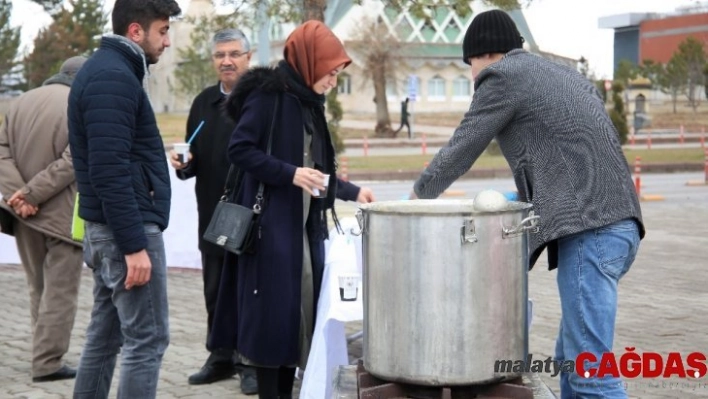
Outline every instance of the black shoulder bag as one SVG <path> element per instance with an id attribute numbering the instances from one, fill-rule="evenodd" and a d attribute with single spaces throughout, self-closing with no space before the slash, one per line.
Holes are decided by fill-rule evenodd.
<path id="1" fill-rule="evenodd" d="M 238 191 L 233 199 L 237 198 L 242 186 L 243 171 L 238 169 L 232 164 L 227 175 L 225 191 L 216 207 L 209 224 L 203 236 L 205 240 L 222 247 L 226 250 L 237 255 L 245 253 L 255 254 L 255 237 L 258 233 L 259 219 L 262 209 L 264 194 L 264 184 L 260 181 L 255 203 L 251 209 L 229 201 L 230 195 L 234 188 L 238 187 Z M 272 146 L 273 133 L 278 112 L 279 97 L 277 95 L 270 128 L 267 146 L 267 154 L 270 155 Z M 231 178 L 236 172 L 236 179 Z M 234 184 L 230 187 L 232 180 Z"/>

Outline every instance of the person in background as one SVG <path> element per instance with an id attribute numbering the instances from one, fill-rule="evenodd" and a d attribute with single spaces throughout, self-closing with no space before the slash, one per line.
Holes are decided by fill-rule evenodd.
<path id="1" fill-rule="evenodd" d="M 351 61 L 338 38 L 320 21 L 308 21 L 294 30 L 285 43 L 284 58 L 275 68 L 254 68 L 242 77 L 226 102 L 227 113 L 237 122 L 228 148 L 229 160 L 244 173 L 240 194 L 234 200 L 249 209 L 254 205 L 260 182 L 265 188 L 258 233 L 252 251 L 236 256 L 227 254 L 211 340 L 217 346 L 234 345 L 243 362 L 256 367 L 259 399 L 291 399 L 296 366 L 305 367 L 315 321 L 315 313 L 324 267 L 324 242 L 329 234 L 326 213 L 330 209 L 336 226 L 335 198 L 364 203 L 375 201 L 372 191 L 336 178 L 335 152 L 324 114 L 325 93 L 336 86 L 337 76 Z M 272 127 L 272 152 L 267 155 L 268 139 Z M 329 177 L 325 191 L 325 174 Z"/>
<path id="2" fill-rule="evenodd" d="M 496 139 L 513 172 L 520 201 L 532 203 L 534 212 L 539 216 L 539 232 L 529 234 L 531 268 L 546 249 L 550 270 L 556 269 L 562 314 L 555 353 L 556 361 L 575 360 L 581 352 L 595 353 L 599 362 L 603 352 L 612 352 L 617 305 L 618 283 L 632 265 L 645 232 L 639 202 L 617 132 L 593 83 L 576 71 L 522 50 L 523 39 L 510 16 L 499 9 L 478 14 L 468 28 L 463 43 L 463 61 L 470 65 L 475 88 L 471 106 L 448 144 L 440 150 L 414 185 L 412 198 L 432 199 L 437 197 L 471 167 L 492 140 Z M 563 372 L 560 379 L 561 398 L 627 398 L 622 382 L 612 377 L 584 378 L 577 374 Z M 598 367 L 598 362 L 588 363 L 584 368 Z"/>
<path id="3" fill-rule="evenodd" d="M 170 152 L 170 161 L 181 181 L 196 177 L 195 192 L 197 201 L 199 248 L 201 253 L 204 295 L 207 312 L 207 338 L 211 332 L 218 290 L 224 262 L 224 249 L 203 239 L 204 234 L 220 198 L 223 194 L 230 163 L 227 156 L 228 145 L 235 123 L 223 113 L 222 106 L 224 100 L 232 91 L 240 76 L 248 70 L 252 54 L 249 41 L 242 31 L 235 29 L 225 29 L 215 33 L 212 42 L 212 62 L 218 76 L 218 83 L 203 90 L 193 101 L 188 118 L 185 142 L 189 140 L 201 124 L 201 127 L 191 144 L 189 161 L 181 164 L 175 151 Z M 236 372 L 233 349 L 223 348 L 215 348 L 200 371 L 189 377 L 189 384 L 206 384 L 232 377 Z M 245 394 L 257 394 L 257 388 L 255 369 L 246 366 L 241 372 L 241 391 Z"/>
<path id="4" fill-rule="evenodd" d="M 169 322 L 166 259 L 163 234 L 169 222 L 171 194 L 169 171 L 163 143 L 144 84 L 149 64 L 155 64 L 169 43 L 170 18 L 182 13 L 175 0 L 115 0 L 112 13 L 113 34 L 104 36 L 98 49 L 85 64 L 77 76 L 70 92 L 68 110 L 70 144 L 79 192 L 79 217 L 85 221 L 84 259 L 93 272 L 94 282 L 93 294 L 94 302 L 74 388 L 74 399 L 108 398 L 118 352 L 122 353 L 117 399 L 155 399 L 163 355 L 169 344 Z"/>
<path id="5" fill-rule="evenodd" d="M 410 118 L 410 114 L 408 111 L 409 98 L 408 97 L 403 101 L 401 103 L 401 123 L 400 127 L 396 130 L 396 134 L 397 133 L 402 130 L 404 126 L 407 128 L 408 138 L 411 139 L 412 137 L 412 133 L 409 118 Z"/>
<path id="6" fill-rule="evenodd" d="M 0 129 L 0 192 L 4 200 L 0 202 L 0 206 L 15 215 L 16 221 L 13 226 L 18 251 L 26 274 L 30 297 L 30 310 L 32 326 L 32 382 L 41 382 L 75 378 L 76 370 L 63 363 L 63 357 L 67 353 L 76 315 L 83 262 L 81 244 L 72 239 L 71 230 L 76 184 L 70 151 L 66 110 L 70 87 L 78 71 L 86 61 L 86 57 L 76 56 L 65 60 L 57 74 L 45 81 L 42 86 L 24 93 L 11 106 Z"/>

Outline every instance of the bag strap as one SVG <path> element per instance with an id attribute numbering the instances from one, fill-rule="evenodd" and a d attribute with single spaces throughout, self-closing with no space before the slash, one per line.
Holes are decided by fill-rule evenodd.
<path id="1" fill-rule="evenodd" d="M 242 186 L 243 171 L 237 168 L 235 165 L 231 164 L 227 175 L 224 193 L 220 201 L 227 201 L 230 192 L 236 187 L 239 187 L 236 196 L 240 193 Z M 273 136 L 277 115 L 278 115 L 280 99 L 280 93 L 276 97 L 269 132 L 266 154 L 271 155 Z M 263 182 L 260 182 L 256 198 L 256 202 L 253 208 L 255 213 L 259 214 L 261 212 L 264 195 L 264 186 Z M 232 179 L 232 178 L 235 173 L 236 177 Z M 228 184 L 233 181 L 232 185 Z"/>
<path id="2" fill-rule="evenodd" d="M 242 171 L 236 168 L 235 165 L 231 164 L 227 175 L 225 183 L 224 192 L 219 201 L 227 201 L 229 197 L 230 192 L 238 185 L 240 185 L 240 181 L 242 176 Z M 228 184 L 232 182 L 234 184 Z M 236 175 L 236 177 L 233 176 Z"/>
<path id="3" fill-rule="evenodd" d="M 275 101 L 269 133 L 267 145 L 267 149 L 266 154 L 269 155 L 271 154 L 273 135 L 275 128 L 276 118 L 278 114 L 279 107 L 280 93 L 276 97 Z M 256 202 L 253 207 L 254 213 L 258 214 L 262 213 L 261 212 L 264 196 L 264 184 L 261 180 L 256 197 Z"/>

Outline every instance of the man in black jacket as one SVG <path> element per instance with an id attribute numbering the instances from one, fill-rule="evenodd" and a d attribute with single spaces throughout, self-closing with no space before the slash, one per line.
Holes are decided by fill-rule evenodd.
<path id="1" fill-rule="evenodd" d="M 167 227 L 170 213 L 171 187 L 164 146 L 144 84 L 148 65 L 156 63 L 165 48 L 170 45 L 169 32 L 170 18 L 182 13 L 175 0 L 117 0 L 112 11 L 113 34 L 104 36 L 98 49 L 79 71 L 70 90 L 68 110 L 69 140 L 80 198 L 79 215 L 85 222 L 84 259 L 94 274 L 94 303 L 74 388 L 74 398 L 108 398 L 118 352 L 122 358 L 117 398 L 144 399 L 155 398 L 162 359 L 169 342 L 166 257 L 162 233 Z"/>
<path id="2" fill-rule="evenodd" d="M 201 127 L 191 142 L 190 157 L 186 163 L 180 163 L 174 150 L 171 154 L 171 164 L 176 170 L 177 177 L 183 180 L 196 177 L 195 189 L 197 201 L 199 219 L 198 224 L 199 248 L 202 255 L 202 266 L 205 301 L 208 315 L 207 322 L 207 338 L 211 331 L 224 258 L 224 249 L 205 240 L 203 236 L 212 216 L 217 203 L 223 192 L 227 174 L 230 166 L 226 153 L 231 134 L 236 125 L 222 113 L 221 103 L 234 87 L 238 79 L 248 68 L 252 54 L 249 41 L 239 29 L 224 29 L 215 34 L 212 41 L 212 60 L 219 78 L 219 83 L 204 90 L 193 100 L 188 119 L 185 141 L 189 141 L 199 126 Z M 209 348 L 211 353 L 205 364 L 199 372 L 189 377 L 189 384 L 206 384 L 229 378 L 235 374 L 235 368 L 232 349 L 216 348 Z M 257 394 L 257 384 L 253 368 L 245 368 L 241 374 L 241 389 L 244 394 Z"/>

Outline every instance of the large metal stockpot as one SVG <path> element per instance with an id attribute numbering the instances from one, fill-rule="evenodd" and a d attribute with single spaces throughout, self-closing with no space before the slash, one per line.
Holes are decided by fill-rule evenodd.
<path id="1" fill-rule="evenodd" d="M 525 360 L 528 352 L 527 302 L 528 242 L 527 232 L 535 230 L 538 216 L 533 216 L 532 205 L 521 202 L 509 202 L 504 209 L 496 212 L 479 212 L 474 210 L 473 200 L 418 200 L 381 202 L 361 205 L 357 215 L 362 236 L 363 256 L 363 293 L 364 315 L 363 359 L 366 370 L 384 380 L 432 386 L 482 384 L 510 379 L 520 374 L 509 372 L 495 372 L 495 362 L 502 360 Z"/>

